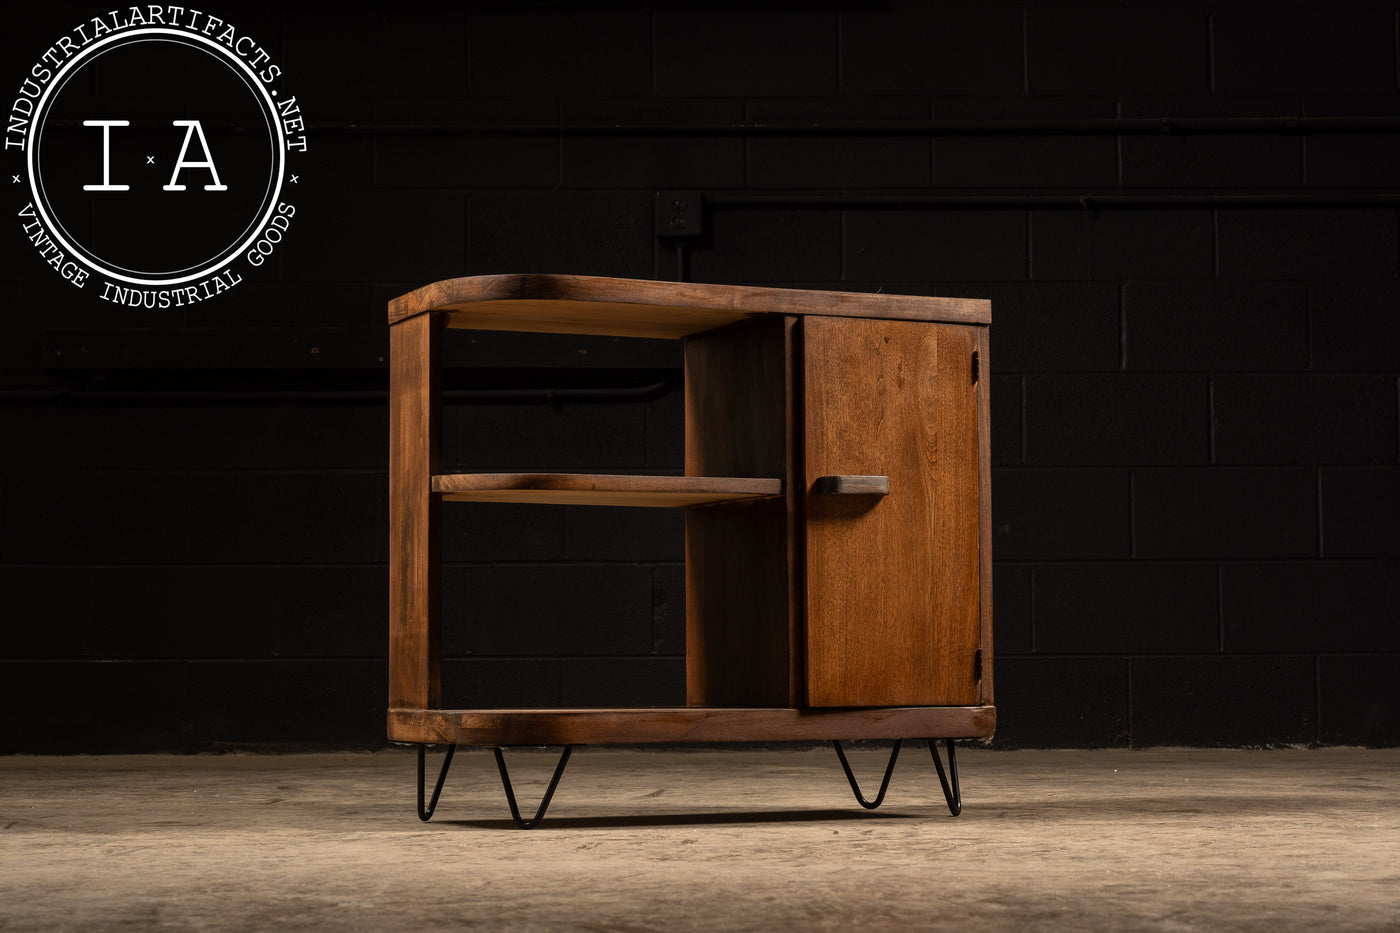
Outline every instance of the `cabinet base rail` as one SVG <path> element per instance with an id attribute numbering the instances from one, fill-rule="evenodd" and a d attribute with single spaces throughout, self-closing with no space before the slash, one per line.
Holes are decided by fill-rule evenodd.
<path id="1" fill-rule="evenodd" d="M 520 829 L 532 829 L 542 821 L 573 751 L 574 745 L 566 745 L 535 813 L 531 819 L 522 818 L 504 758 L 503 750 L 499 745 L 492 748 L 513 822 Z M 419 820 L 428 822 L 436 810 L 451 763 L 458 746 L 448 745 L 430 800 L 425 805 L 426 789 L 426 744 L 419 744 L 417 751 L 417 806 Z M 954 741 L 947 738 L 948 768 L 946 773 L 937 750 L 937 739 L 928 739 L 928 746 L 934 762 L 945 799 L 952 816 L 958 816 L 962 809 Z M 872 802 L 864 797 L 839 740 L 831 740 L 845 774 L 859 804 L 866 809 L 877 809 L 884 801 L 896 762 L 904 740 L 896 739 L 878 793 Z"/>

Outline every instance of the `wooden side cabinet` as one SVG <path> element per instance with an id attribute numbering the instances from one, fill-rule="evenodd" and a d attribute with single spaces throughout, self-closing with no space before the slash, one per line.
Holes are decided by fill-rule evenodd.
<path id="1" fill-rule="evenodd" d="M 996 727 L 992 688 L 988 348 L 990 302 L 551 275 L 493 275 L 436 282 L 389 302 L 391 369 L 389 739 L 420 745 L 420 817 L 432 814 L 423 804 L 423 745 L 493 746 L 513 805 L 500 746 L 985 737 Z M 439 510 L 453 500 L 686 508 L 687 706 L 677 708 L 452 710 L 440 708 Z M 685 341 L 685 476 L 652 476 L 540 473 L 443 474 L 440 470 L 440 359 L 448 328 L 673 338 Z"/>

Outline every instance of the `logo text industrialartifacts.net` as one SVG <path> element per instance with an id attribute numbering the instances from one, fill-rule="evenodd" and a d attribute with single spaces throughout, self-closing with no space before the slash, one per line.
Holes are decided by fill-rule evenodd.
<path id="1" fill-rule="evenodd" d="M 52 42 L 25 75 L 8 113 L 3 150 L 21 231 L 45 263 L 73 286 L 130 308 L 179 308 L 214 297 L 241 283 L 245 271 L 264 269 L 276 260 L 298 210 L 288 196 L 300 182 L 300 162 L 307 150 L 305 124 L 297 98 L 282 85 L 282 69 L 258 40 L 217 16 L 188 7 L 152 4 L 118 9 L 78 24 Z"/>

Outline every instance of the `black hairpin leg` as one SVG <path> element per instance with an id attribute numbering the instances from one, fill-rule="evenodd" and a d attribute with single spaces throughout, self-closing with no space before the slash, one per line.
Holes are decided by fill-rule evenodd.
<path id="1" fill-rule="evenodd" d="M 513 821 L 517 827 L 523 829 L 531 829 L 540 822 L 546 811 L 574 747 L 567 744 L 541 802 L 533 818 L 524 821 L 521 817 L 500 746 L 493 749 Z"/>
<path id="2" fill-rule="evenodd" d="M 928 746 L 932 757 L 935 764 L 949 810 L 954 817 L 959 815 L 962 807 L 958 774 L 955 753 L 954 739 L 946 739 L 948 759 L 948 771 L 951 775 L 951 783 L 946 773 L 937 750 L 937 740 L 929 739 Z"/>
<path id="3" fill-rule="evenodd" d="M 437 805 L 449 767 L 456 749 L 455 744 L 448 747 L 430 802 L 425 806 L 425 767 L 426 745 L 420 743 L 418 747 L 417 788 L 417 802 L 419 819 L 425 822 L 431 819 Z"/>
<path id="4" fill-rule="evenodd" d="M 843 769 L 857 800 L 861 806 L 867 809 L 874 809 L 880 806 L 886 794 L 899 752 L 902 744 L 902 740 L 896 740 L 891 753 L 878 794 L 873 801 L 869 801 L 863 796 L 856 779 L 850 767 L 839 740 L 833 740 L 833 744 Z"/>

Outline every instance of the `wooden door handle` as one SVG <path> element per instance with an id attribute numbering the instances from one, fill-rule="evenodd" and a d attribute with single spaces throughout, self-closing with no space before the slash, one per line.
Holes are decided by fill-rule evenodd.
<path id="1" fill-rule="evenodd" d="M 884 496 L 890 493 L 889 477 L 881 475 L 830 475 L 817 478 L 812 485 L 812 493 L 819 495 L 855 495 Z"/>

